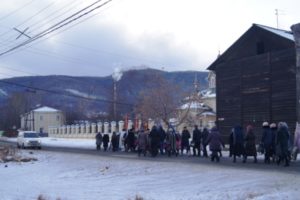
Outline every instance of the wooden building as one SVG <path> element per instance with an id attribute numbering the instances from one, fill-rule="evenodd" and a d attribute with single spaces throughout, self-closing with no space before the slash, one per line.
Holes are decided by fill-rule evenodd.
<path id="1" fill-rule="evenodd" d="M 264 121 L 271 122 L 276 122 L 283 121 L 287 122 L 292 132 L 293 132 L 299 117 L 297 109 L 299 102 L 299 95 L 297 95 L 297 80 L 296 59 L 295 43 L 292 32 L 277 29 L 257 24 L 253 24 L 239 39 L 211 64 L 208 68 L 216 73 L 217 117 L 217 123 L 222 135 L 227 137 L 230 133 L 233 126 L 241 124 L 244 128 L 249 124 L 253 125 L 257 133 L 261 133 L 261 126 Z"/>

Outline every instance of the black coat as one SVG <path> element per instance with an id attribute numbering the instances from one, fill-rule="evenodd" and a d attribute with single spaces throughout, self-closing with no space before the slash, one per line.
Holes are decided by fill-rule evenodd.
<path id="1" fill-rule="evenodd" d="M 159 131 L 160 138 L 160 142 L 164 142 L 164 141 L 166 138 L 166 133 L 162 127 L 160 127 L 158 131 Z"/>
<path id="2" fill-rule="evenodd" d="M 113 147 L 117 148 L 118 146 L 119 137 L 117 135 L 113 135 L 111 139 L 112 145 Z"/>
<path id="3" fill-rule="evenodd" d="M 247 132 L 245 139 L 245 154 L 248 156 L 255 156 L 257 155 L 256 146 L 256 137 L 253 131 L 248 131 L 250 132 Z"/>
<path id="4" fill-rule="evenodd" d="M 189 140 L 191 136 L 188 130 L 183 130 L 182 134 L 181 143 L 182 146 L 189 146 Z"/>
<path id="5" fill-rule="evenodd" d="M 244 153 L 244 136 L 243 131 L 241 126 L 236 126 L 233 130 L 232 137 L 233 141 L 232 145 L 233 143 L 233 155 L 240 156 L 240 155 L 244 155 L 245 151 Z"/>
<path id="6" fill-rule="evenodd" d="M 103 144 L 104 146 L 108 146 L 109 140 L 109 135 L 108 134 L 104 134 L 103 139 Z"/>
<path id="7" fill-rule="evenodd" d="M 152 129 L 150 132 L 149 136 L 151 143 L 151 147 L 158 147 L 160 143 L 160 134 L 158 130 L 156 129 Z"/>
<path id="8" fill-rule="evenodd" d="M 133 129 L 130 129 L 128 132 L 126 140 L 128 145 L 130 145 L 128 146 L 134 145 L 135 141 L 135 134 Z"/>
<path id="9" fill-rule="evenodd" d="M 284 128 L 280 128 L 277 133 L 277 140 L 276 144 L 278 147 L 278 152 L 275 153 L 279 155 L 279 156 L 283 156 L 283 157 L 288 155 L 289 139 L 290 135 L 289 137 L 289 133 L 287 129 L 288 128 L 282 127 Z"/>
<path id="10" fill-rule="evenodd" d="M 200 144 L 201 142 L 201 131 L 197 128 L 198 129 L 194 129 L 193 134 L 193 140 L 195 144 Z"/>
<path id="11" fill-rule="evenodd" d="M 202 134 L 202 144 L 205 145 L 205 143 L 209 134 L 209 130 L 208 132 L 207 128 L 204 128 Z"/>

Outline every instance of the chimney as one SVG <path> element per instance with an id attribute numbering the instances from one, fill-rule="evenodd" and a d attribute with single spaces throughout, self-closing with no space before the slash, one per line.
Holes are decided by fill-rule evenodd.
<path id="1" fill-rule="evenodd" d="M 297 121 L 300 122 L 300 23 L 296 24 L 291 26 L 291 30 L 292 30 L 295 42 L 296 52 L 296 80 L 297 104 Z"/>

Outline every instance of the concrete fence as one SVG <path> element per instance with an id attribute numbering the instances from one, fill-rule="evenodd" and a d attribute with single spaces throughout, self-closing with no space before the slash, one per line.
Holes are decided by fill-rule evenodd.
<path id="1" fill-rule="evenodd" d="M 102 123 L 102 122 L 95 123 L 77 124 L 69 125 L 65 125 L 58 127 L 49 127 L 48 130 L 49 137 L 62 138 L 95 138 L 96 135 L 99 131 L 103 134 L 108 134 L 111 136 L 113 132 L 120 133 L 124 128 L 124 121 L 121 121 L 117 122 L 113 121 L 111 122 L 106 122 Z M 154 121 L 149 119 L 148 124 L 148 128 L 150 129 L 154 126 Z M 139 119 L 136 129 L 140 129 L 142 125 L 142 121 L 140 120 Z M 131 128 L 133 124 L 132 120 L 128 120 L 128 129 L 130 129 Z"/>

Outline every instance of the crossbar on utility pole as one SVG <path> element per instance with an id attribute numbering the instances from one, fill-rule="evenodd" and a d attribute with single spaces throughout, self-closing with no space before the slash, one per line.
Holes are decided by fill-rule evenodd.
<path id="1" fill-rule="evenodd" d="M 22 31 L 18 30 L 20 29 L 14 28 L 13 27 L 14 30 L 20 33 L 20 35 L 15 39 L 17 40 L 18 39 L 23 35 L 29 38 L 30 40 L 31 37 L 25 33 L 29 28 L 28 26 L 27 28 Z"/>

